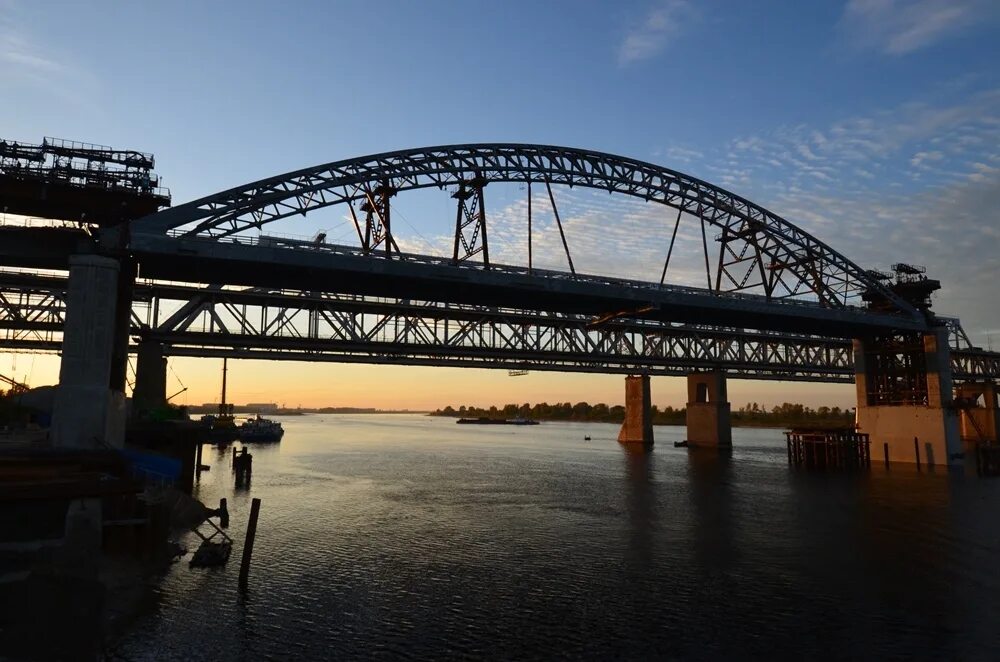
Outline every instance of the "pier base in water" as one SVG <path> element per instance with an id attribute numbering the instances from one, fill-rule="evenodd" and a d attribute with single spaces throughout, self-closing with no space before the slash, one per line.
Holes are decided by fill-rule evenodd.
<path id="1" fill-rule="evenodd" d="M 652 446 L 653 442 L 651 407 L 650 376 L 646 375 L 632 376 L 626 376 L 626 389 L 625 418 L 618 436 L 619 443 Z"/>
<path id="2" fill-rule="evenodd" d="M 686 409 L 687 441 L 689 446 L 732 447 L 732 438 L 730 414 L 730 404 L 727 397 L 727 388 L 725 372 L 717 371 L 711 372 L 688 374 L 688 401 Z"/>

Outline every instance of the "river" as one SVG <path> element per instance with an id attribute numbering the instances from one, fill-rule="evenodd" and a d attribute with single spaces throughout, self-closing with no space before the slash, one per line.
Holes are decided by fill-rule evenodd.
<path id="1" fill-rule="evenodd" d="M 236 545 L 227 568 L 189 569 L 186 556 L 157 582 L 151 603 L 116 650 L 129 660 L 255 659 L 452 658 L 815 658 L 928 657 L 995 660 L 1000 654 L 1000 525 L 1000 481 L 876 466 L 867 475 L 819 474 L 788 468 L 783 437 L 778 430 L 736 429 L 731 457 L 673 448 L 685 429 L 657 426 L 654 451 L 632 454 L 616 443 L 617 425 L 545 422 L 538 426 L 458 426 L 450 419 L 413 415 L 310 415 L 281 419 L 287 432 L 281 444 L 252 446 L 254 474 L 249 489 L 234 489 L 227 451 L 207 446 L 196 496 L 210 506 L 227 497 Z M 239 559 L 252 496 L 262 498 L 261 512 L 248 590 L 238 589 Z"/>

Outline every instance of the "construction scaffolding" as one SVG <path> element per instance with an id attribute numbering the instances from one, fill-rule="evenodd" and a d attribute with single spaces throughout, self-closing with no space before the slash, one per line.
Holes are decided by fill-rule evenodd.
<path id="1" fill-rule="evenodd" d="M 922 335 L 915 333 L 901 333 L 888 336 L 880 336 L 865 344 L 865 356 L 867 395 L 868 406 L 898 405 L 928 405 L 927 362 Z"/>
<path id="2" fill-rule="evenodd" d="M 153 155 L 133 150 L 120 150 L 106 146 L 47 137 L 40 144 L 12 141 L 0 139 L 0 198 L 3 212 L 8 213 L 104 224 L 116 223 L 153 212 L 170 204 L 170 193 L 161 184 L 160 178 L 152 172 L 155 164 Z"/>
<path id="3" fill-rule="evenodd" d="M 904 263 L 892 264 L 890 272 L 872 269 L 866 272 L 872 279 L 883 284 L 886 288 L 918 310 L 927 313 L 931 306 L 931 295 L 941 288 L 940 281 L 926 277 L 926 267 Z M 883 291 L 872 289 L 863 293 L 862 298 L 869 303 L 870 307 L 875 310 L 891 310 L 892 302 L 885 297 Z"/>

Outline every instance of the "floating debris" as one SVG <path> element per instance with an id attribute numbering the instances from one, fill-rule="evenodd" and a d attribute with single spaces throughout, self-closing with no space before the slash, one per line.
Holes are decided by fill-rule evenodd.
<path id="1" fill-rule="evenodd" d="M 211 567 L 223 565 L 227 562 L 231 552 L 232 542 L 228 539 L 218 542 L 214 542 L 210 540 L 204 540 L 193 555 L 189 563 L 189 567 Z"/>

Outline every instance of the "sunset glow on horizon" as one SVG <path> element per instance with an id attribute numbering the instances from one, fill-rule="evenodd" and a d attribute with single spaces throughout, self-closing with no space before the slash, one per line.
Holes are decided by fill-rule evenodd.
<path id="1" fill-rule="evenodd" d="M 506 370 L 486 369 L 247 360 L 228 361 L 227 401 L 232 403 L 271 402 L 291 408 L 356 407 L 387 409 L 433 410 L 447 406 L 475 405 L 483 408 L 495 405 L 549 402 L 624 404 L 624 376 L 580 373 L 535 372 L 512 378 Z M 855 394 L 853 384 L 809 384 L 804 389 L 802 383 L 736 380 L 729 378 L 729 398 L 735 408 L 751 401 L 772 407 L 788 401 L 813 407 L 826 406 L 853 407 Z M 172 399 L 171 404 L 194 405 L 219 402 L 221 391 L 222 360 L 181 357 L 168 360 L 167 395 L 173 395 L 187 386 L 188 390 Z M 0 373 L 28 382 L 31 387 L 54 384 L 58 381 L 58 357 L 49 355 L 4 355 L 0 355 Z M 683 377 L 652 377 L 652 402 L 661 407 L 683 407 L 686 399 L 686 385 Z"/>

